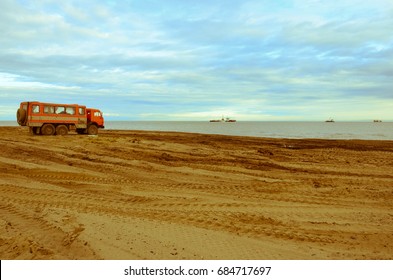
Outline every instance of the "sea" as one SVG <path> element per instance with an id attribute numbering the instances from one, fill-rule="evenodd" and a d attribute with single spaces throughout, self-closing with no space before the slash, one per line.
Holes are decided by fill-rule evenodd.
<path id="1" fill-rule="evenodd" d="M 105 121 L 105 129 L 120 130 L 164 131 L 197 133 L 242 136 L 264 137 L 273 138 L 281 138 L 304 139 L 308 138 L 325 139 L 352 139 L 375 140 L 393 140 L 393 122 L 293 122 L 277 121 L 273 122 L 251 121 L 240 121 L 232 123 L 228 122 L 190 121 Z M 18 124 L 14 121 L 0 121 L 0 126 L 17 126 Z"/>

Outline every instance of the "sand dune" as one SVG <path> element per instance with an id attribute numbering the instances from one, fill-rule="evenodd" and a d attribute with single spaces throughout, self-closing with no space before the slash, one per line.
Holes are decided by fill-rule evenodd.
<path id="1" fill-rule="evenodd" d="M 0 126 L 0 259 L 393 259 L 393 141 L 293 140 L 161 132 L 123 131 L 103 131 L 96 137 L 75 134 L 45 137 L 29 135 L 26 128 Z"/>

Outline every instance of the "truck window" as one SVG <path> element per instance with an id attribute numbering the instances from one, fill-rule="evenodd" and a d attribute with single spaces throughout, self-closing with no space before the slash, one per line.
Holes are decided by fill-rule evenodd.
<path id="1" fill-rule="evenodd" d="M 53 114 L 54 112 L 54 106 L 44 106 L 44 113 L 49 114 Z"/>
<path id="2" fill-rule="evenodd" d="M 66 113 L 69 114 L 74 115 L 75 113 L 75 107 L 66 107 Z"/>
<path id="3" fill-rule="evenodd" d="M 79 108 L 79 115 L 85 115 L 85 108 Z"/>
<path id="4" fill-rule="evenodd" d="M 39 113 L 39 105 L 32 105 L 32 113 Z"/>
<path id="5" fill-rule="evenodd" d="M 55 107 L 55 113 L 58 114 L 65 114 L 66 112 L 65 107 L 63 106 L 58 106 L 60 107 Z"/>
<path id="6" fill-rule="evenodd" d="M 96 117 L 100 117 L 101 115 L 101 113 L 99 112 L 94 112 L 94 116 Z"/>

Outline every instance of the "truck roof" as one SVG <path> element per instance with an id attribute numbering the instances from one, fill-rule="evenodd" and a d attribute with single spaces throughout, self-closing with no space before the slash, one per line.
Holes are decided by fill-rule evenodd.
<path id="1" fill-rule="evenodd" d="M 21 104 L 28 103 L 35 103 L 45 105 L 62 106 L 71 106 L 86 107 L 86 105 L 74 104 L 57 103 L 42 102 L 36 101 L 23 101 L 25 102 L 21 102 Z"/>

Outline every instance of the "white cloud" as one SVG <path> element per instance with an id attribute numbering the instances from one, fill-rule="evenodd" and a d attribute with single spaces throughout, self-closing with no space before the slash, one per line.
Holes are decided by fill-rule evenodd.
<path id="1" fill-rule="evenodd" d="M 2 89 L 21 89 L 19 90 L 27 89 L 31 90 L 44 89 L 67 90 L 75 90 L 79 89 L 79 87 L 73 86 L 64 86 L 60 85 L 48 84 L 40 82 L 29 81 L 23 80 L 23 77 L 16 75 L 4 73 L 0 73 L 0 85 Z"/>
<path id="2" fill-rule="evenodd" d="M 32 1 L 22 2 L 3 0 L 0 14 L 0 62 L 0 103 L 8 102 L 12 93 L 12 102 L 27 97 L 37 100 L 55 98 L 71 100 L 78 97 L 80 101 L 103 103 L 111 117 L 117 117 L 118 113 L 130 118 L 213 118 L 210 113 L 244 119 L 301 119 L 320 118 L 318 112 L 335 113 L 344 117 L 359 116 L 376 113 L 367 109 L 368 104 L 373 104 L 375 110 L 387 110 L 386 104 L 392 104 L 391 81 L 393 73 L 393 36 L 390 28 L 393 24 L 393 2 L 385 0 L 368 1 L 344 0 L 339 2 L 317 1 L 231 1 L 230 5 L 225 1 L 118 1 L 110 5 L 106 2 L 90 0 L 60 2 L 56 1 Z M 393 119 L 389 109 L 382 119 Z M 359 104 L 349 109 L 338 104 Z M 129 115 L 130 108 L 136 112 Z"/>

